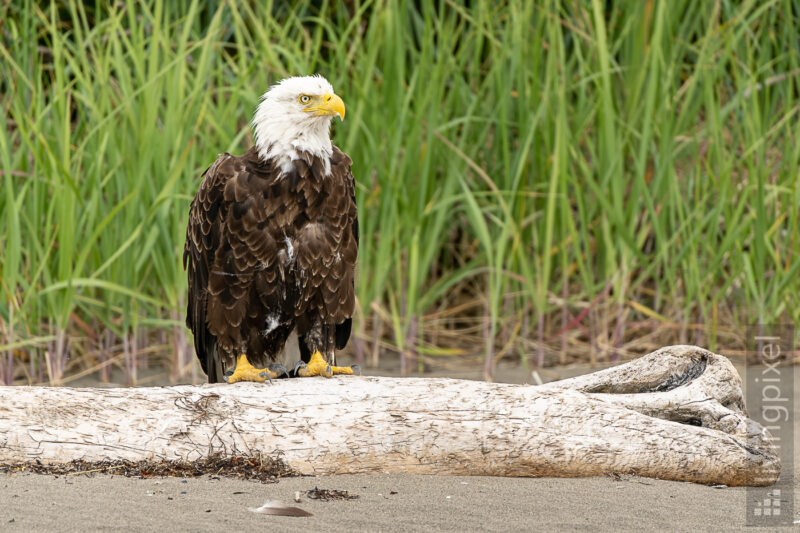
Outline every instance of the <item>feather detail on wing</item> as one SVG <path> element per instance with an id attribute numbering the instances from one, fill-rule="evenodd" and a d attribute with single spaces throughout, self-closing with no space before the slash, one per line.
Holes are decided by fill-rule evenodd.
<path id="1" fill-rule="evenodd" d="M 221 206 L 224 183 L 230 176 L 219 170 L 221 165 L 233 156 L 227 153 L 222 155 L 203 173 L 201 185 L 190 207 L 183 258 L 183 264 L 188 276 L 188 298 L 186 324 L 194 335 L 195 350 L 203 370 L 208 376 L 211 382 L 219 381 L 222 376 L 217 376 L 217 369 L 213 359 L 217 349 L 216 337 L 210 333 L 206 324 L 207 294 L 210 267 L 215 262 L 215 251 L 219 245 L 219 211 Z"/>
<path id="2" fill-rule="evenodd" d="M 351 159 L 334 146 L 331 162 L 331 173 L 325 178 L 328 182 L 323 206 L 308 223 L 299 228 L 296 237 L 298 298 L 295 309 L 299 330 L 304 330 L 311 326 L 304 321 L 318 317 L 323 323 L 336 325 L 336 347 L 344 347 L 350 334 L 352 313 L 355 305 L 354 290 L 354 267 L 356 263 L 358 250 L 358 229 L 353 176 L 350 169 Z M 321 180 L 306 180 L 305 189 L 313 189 L 315 183 L 325 183 Z M 309 199 L 313 201 L 313 193 L 308 193 Z"/>

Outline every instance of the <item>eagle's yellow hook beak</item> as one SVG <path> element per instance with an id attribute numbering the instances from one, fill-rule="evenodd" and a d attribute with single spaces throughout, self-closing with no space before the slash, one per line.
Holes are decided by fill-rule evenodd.
<path id="1" fill-rule="evenodd" d="M 308 108 L 307 111 L 312 112 L 317 116 L 327 116 L 338 115 L 342 121 L 345 117 L 345 106 L 343 100 L 338 95 L 330 93 L 326 93 L 321 96 L 319 105 Z"/>

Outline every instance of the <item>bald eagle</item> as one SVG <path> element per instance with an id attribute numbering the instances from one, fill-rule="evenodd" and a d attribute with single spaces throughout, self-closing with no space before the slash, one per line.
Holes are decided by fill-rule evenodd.
<path id="1" fill-rule="evenodd" d="M 291 332 L 296 331 L 301 357 L 293 372 L 299 376 L 351 374 L 356 367 L 335 367 L 335 350 L 344 348 L 349 338 L 354 307 L 354 283 L 359 233 L 351 159 L 331 143 L 329 131 L 334 116 L 345 117 L 345 105 L 325 78 L 316 76 L 286 78 L 269 89 L 263 96 L 252 121 L 256 145 L 239 157 L 224 152 L 206 171 L 190 208 L 183 260 L 188 277 L 188 301 L 186 323 L 193 333 L 196 354 L 210 382 L 267 381 L 289 372 L 276 362 Z"/>

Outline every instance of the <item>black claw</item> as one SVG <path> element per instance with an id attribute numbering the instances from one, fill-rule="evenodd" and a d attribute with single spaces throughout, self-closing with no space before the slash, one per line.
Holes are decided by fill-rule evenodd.
<path id="1" fill-rule="evenodd" d="M 328 365 L 325 372 L 325 377 L 332 377 L 333 375 L 332 367 L 329 363 Z"/>
<path id="2" fill-rule="evenodd" d="M 306 363 L 304 361 L 300 360 L 295 364 L 293 371 L 293 373 L 296 377 L 298 375 L 297 373 L 299 368 L 307 366 L 306 365 Z"/>
<path id="3" fill-rule="evenodd" d="M 230 377 L 234 373 L 234 369 L 229 369 L 231 370 L 226 371 L 223 376 L 226 378 Z"/>
<path id="4" fill-rule="evenodd" d="M 272 384 L 272 378 L 269 373 L 270 372 L 264 371 L 263 371 L 259 373 L 259 377 L 266 377 L 268 381 Z"/>
<path id="5" fill-rule="evenodd" d="M 280 377 L 282 375 L 286 375 L 288 378 L 289 374 L 289 373 L 285 366 L 281 364 L 274 364 L 270 365 L 269 370 L 276 374 L 276 377 Z"/>
<path id="6" fill-rule="evenodd" d="M 353 372 L 359 374 L 357 375 L 361 376 L 361 369 L 360 365 L 356 365 L 351 365 L 350 367 Z"/>

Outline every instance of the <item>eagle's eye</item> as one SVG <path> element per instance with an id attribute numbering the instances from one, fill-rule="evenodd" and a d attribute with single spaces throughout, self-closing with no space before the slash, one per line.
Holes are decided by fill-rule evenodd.
<path id="1" fill-rule="evenodd" d="M 299 102 L 303 104 L 307 104 L 310 100 L 312 98 L 308 95 L 307 95 L 304 94 L 299 97 Z"/>

